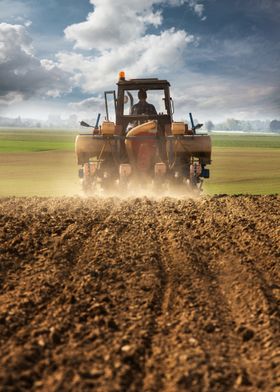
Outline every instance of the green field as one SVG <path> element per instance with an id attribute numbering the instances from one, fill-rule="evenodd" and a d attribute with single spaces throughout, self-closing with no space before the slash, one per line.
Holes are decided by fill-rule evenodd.
<path id="1" fill-rule="evenodd" d="M 15 130 L 17 131 L 11 129 L 3 130 L 0 129 L 0 153 L 27 152 L 54 151 L 73 151 L 73 145 L 76 136 L 76 132 L 71 131 L 51 130 Z"/>
<path id="2" fill-rule="evenodd" d="M 74 152 L 74 143 L 76 132 L 71 131 L 39 130 L 7 130 L 0 130 L 0 196 L 23 196 L 28 195 L 51 196 L 73 195 L 79 194 L 80 189 Z M 280 193 L 280 136 L 237 134 L 214 134 L 212 138 L 213 146 L 212 165 L 210 166 L 211 178 L 205 181 L 204 191 L 209 194 L 219 193 L 238 194 L 242 193 L 263 194 Z"/>

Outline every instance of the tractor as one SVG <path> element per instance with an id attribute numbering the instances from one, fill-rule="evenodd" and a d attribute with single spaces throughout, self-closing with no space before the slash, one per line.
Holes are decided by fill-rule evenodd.
<path id="1" fill-rule="evenodd" d="M 205 167 L 211 163 L 211 140 L 209 135 L 197 131 L 203 124 L 194 124 L 193 116 L 190 112 L 190 126 L 184 121 L 177 122 L 173 121 L 174 109 L 174 102 L 170 95 L 170 85 L 168 81 L 155 78 L 135 79 L 126 80 L 124 71 L 120 71 L 117 86 L 117 93 L 113 91 L 104 91 L 106 117 L 99 126 L 100 113 L 97 117 L 96 124 L 92 126 L 83 121 L 80 123 L 84 127 L 91 128 L 90 132 L 79 134 L 76 138 L 75 149 L 78 165 L 82 165 L 79 171 L 83 189 L 86 194 L 93 194 L 100 190 L 104 193 L 118 189 L 122 192 L 139 188 L 152 187 L 155 191 L 163 193 L 176 188 L 197 193 L 201 193 L 203 178 L 209 178 L 209 169 Z M 137 113 L 135 102 L 139 91 L 144 91 L 149 100 L 155 105 L 153 111 L 148 113 Z"/>

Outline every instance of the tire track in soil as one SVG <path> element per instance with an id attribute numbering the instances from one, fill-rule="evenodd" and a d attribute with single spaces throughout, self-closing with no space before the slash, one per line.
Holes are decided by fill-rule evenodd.
<path id="1" fill-rule="evenodd" d="M 114 330 L 116 326 L 113 320 L 109 319 L 107 325 L 104 321 L 108 313 L 105 305 L 111 305 L 107 291 L 102 288 L 102 281 L 104 269 L 102 264 L 106 264 L 106 257 L 114 257 L 111 249 L 114 244 L 114 239 L 111 235 L 108 242 L 108 227 L 112 224 L 116 225 L 116 230 L 120 233 L 115 216 L 118 210 L 118 202 L 111 201 L 106 208 L 106 213 L 92 231 L 91 234 L 82 246 L 82 251 L 77 260 L 76 267 L 71 273 L 71 282 L 65 293 L 66 310 L 62 305 L 56 318 L 63 314 L 62 324 L 57 328 L 58 348 L 53 353 L 54 360 L 56 367 L 52 373 L 47 373 L 36 385 L 44 388 L 49 391 L 67 390 L 69 384 L 76 390 L 83 388 L 90 390 L 98 385 L 95 380 L 105 373 L 102 369 L 104 365 L 99 367 L 100 356 L 93 353 L 100 348 L 93 343 L 105 334 L 101 328 L 105 326 Z M 96 211 L 102 208 L 103 202 L 97 201 Z M 104 255 L 101 249 L 105 250 Z"/>
<path id="2" fill-rule="evenodd" d="M 9 377 L 6 381 L 6 385 L 15 385 L 22 390 L 33 388 L 42 388 L 48 390 L 66 390 L 70 383 L 74 389 L 85 388 L 99 390 L 133 390 L 137 391 L 141 389 L 145 358 L 153 332 L 154 316 L 160 306 L 162 274 L 155 233 L 155 228 L 151 214 L 151 202 L 138 203 L 139 212 L 134 213 L 134 201 L 130 204 L 124 203 L 110 208 L 110 213 L 99 226 L 99 231 L 95 241 L 92 240 L 95 233 L 83 245 L 83 251 L 76 254 L 74 267 L 67 279 L 67 284 L 63 283 L 63 288 L 46 313 L 35 317 L 30 328 L 25 328 L 25 335 L 32 333 L 32 338 L 28 343 L 18 342 L 19 350 L 14 352 L 16 358 L 14 363 L 9 364 Z M 66 280 L 62 255 L 57 253 L 55 260 L 62 268 Z M 25 368 L 24 360 L 28 364 L 28 368 L 34 367 L 31 373 Z M 47 335 L 44 325 L 52 332 Z M 64 236 L 67 244 L 70 239 Z M 77 269 L 80 275 L 75 277 Z M 111 301 L 110 296 L 111 290 L 113 294 Z"/>
<path id="3" fill-rule="evenodd" d="M 245 198 L 227 198 L 214 205 L 213 212 L 219 230 L 214 230 L 212 237 L 213 242 L 219 237 L 219 243 L 220 254 L 212 260 L 211 264 L 216 272 L 220 286 L 236 323 L 236 331 L 242 339 L 241 349 L 247 366 L 246 376 L 243 383 L 248 388 L 271 391 L 277 390 L 279 386 L 279 332 L 280 320 L 276 316 L 277 302 L 273 299 L 268 300 L 266 293 L 266 284 L 264 278 L 266 273 L 271 282 L 277 282 L 277 277 L 268 273 L 270 263 L 274 264 L 277 257 L 277 245 L 275 236 L 271 236 L 269 247 L 263 237 L 263 223 L 264 217 L 269 220 L 270 214 L 256 213 L 254 206 L 255 200 L 259 201 L 262 198 L 253 196 Z M 275 223 L 279 217 L 279 210 L 273 207 L 273 197 L 266 197 L 266 202 L 271 204 L 272 210 L 271 219 L 274 224 L 270 228 L 271 232 L 275 227 Z M 241 207 L 244 201 L 248 204 L 247 210 L 249 214 Z M 258 269 L 263 265 L 263 270 L 261 275 Z M 272 375 L 267 381 L 267 374 Z M 254 229 L 254 235 L 252 235 L 252 229 Z"/>
<path id="4" fill-rule="evenodd" d="M 146 380 L 144 391 L 157 391 L 162 390 L 171 391 L 184 390 L 199 391 L 220 390 L 224 391 L 231 390 L 240 372 L 238 364 L 239 358 L 235 349 L 236 343 L 232 344 L 233 337 L 231 333 L 232 321 L 228 316 L 225 311 L 219 290 L 216 286 L 216 279 L 208 268 L 206 260 L 199 260 L 198 255 L 191 242 L 187 242 L 183 248 L 179 241 L 181 234 L 174 225 L 174 221 L 178 223 L 178 211 L 174 214 L 175 206 L 167 204 L 164 209 L 163 218 L 160 222 L 164 234 L 162 242 L 162 250 L 165 255 L 165 265 L 169 275 L 166 295 L 163 304 L 163 311 L 158 320 L 158 335 L 155 335 L 153 342 L 153 354 L 148 362 L 150 366 Z M 209 334 L 215 334 L 215 341 L 209 340 Z M 211 298 L 206 294 L 210 290 Z M 220 336 L 222 329 L 224 336 Z M 216 349 L 219 344 L 221 349 Z M 158 211 L 159 216 L 162 211 Z"/>
<path id="5" fill-rule="evenodd" d="M 243 384 L 248 388 L 271 391 L 277 390 L 279 386 L 279 318 L 274 317 L 276 302 L 269 303 L 264 285 L 264 280 L 259 278 L 258 265 L 263 264 L 267 268 L 272 260 L 276 260 L 277 253 L 275 243 L 268 248 L 265 244 L 261 244 L 252 237 L 248 237 L 248 228 L 253 227 L 256 239 L 260 237 L 261 230 L 254 226 L 244 218 L 244 210 L 235 207 L 241 205 L 237 198 L 222 200 L 214 206 L 213 215 L 220 230 L 214 230 L 212 237 L 212 244 L 218 237 L 220 253 L 211 262 L 226 300 L 236 323 L 236 331 L 242 339 L 241 349 L 247 366 L 246 375 Z M 275 282 L 275 276 L 270 275 L 270 280 Z M 251 208 L 251 220 L 255 211 Z M 273 375 L 267 381 L 267 373 Z M 274 213 L 277 217 L 277 208 Z M 262 261 L 260 264 L 258 259 Z"/>
<path id="6" fill-rule="evenodd" d="M 275 256 L 280 258 L 280 237 L 279 198 L 271 196 L 269 202 L 263 203 L 257 206 L 257 211 L 252 212 L 246 202 L 242 200 L 237 203 L 233 198 L 230 208 L 227 204 L 228 209 L 232 208 L 242 216 L 239 223 L 243 233 L 239 239 L 240 255 L 241 261 L 251 273 L 255 275 L 259 282 L 260 288 L 266 298 L 270 314 L 275 314 L 278 320 L 275 326 L 279 334 L 280 308 L 280 272 L 277 268 L 277 263 Z M 254 259 L 249 255 L 253 253 L 257 253 L 256 261 L 254 264 Z M 248 258 L 243 249 L 249 250 Z M 252 197 L 253 200 L 259 202 L 259 199 Z M 272 276 L 274 284 L 270 284 Z M 272 323 L 276 319 L 272 317 L 271 319 Z"/>
<path id="7" fill-rule="evenodd" d="M 121 391 L 141 391 L 143 386 L 143 379 L 145 372 L 145 368 L 146 358 L 149 353 L 154 332 L 156 318 L 161 306 L 165 283 L 165 277 L 160 257 L 157 240 L 156 227 L 154 220 L 153 203 L 146 199 L 144 202 L 138 201 L 136 208 L 140 207 L 141 213 L 135 220 L 135 201 L 132 202 L 130 208 L 132 212 L 131 216 L 136 227 L 133 244 L 138 253 L 138 268 L 140 267 L 141 271 L 141 278 L 140 287 L 136 288 L 136 295 L 139 299 L 139 288 L 144 290 L 145 300 L 140 301 L 142 307 L 137 309 L 137 320 L 139 323 L 138 328 L 135 328 L 136 332 L 131 340 L 136 344 L 132 358 L 124 356 L 122 360 L 123 365 L 126 364 L 128 359 L 129 366 L 127 370 L 122 370 L 117 378 Z M 125 237 L 121 238 L 119 244 L 118 253 L 125 255 L 130 252 L 131 234 L 130 232 L 128 242 Z M 147 305 L 147 310 L 141 318 L 142 308 L 146 301 Z M 133 260 L 137 254 L 133 250 Z M 139 264 L 142 258 L 144 262 L 144 265 Z M 143 276 L 142 272 L 147 269 L 147 273 Z M 141 333 L 137 337 L 139 329 Z"/>
<path id="8" fill-rule="evenodd" d="M 83 256 L 86 264 L 91 257 L 96 269 L 104 266 L 105 260 L 109 258 L 110 270 L 114 269 L 113 280 L 106 276 L 106 289 L 104 291 L 103 278 L 98 286 L 98 297 L 106 290 L 107 294 L 114 293 L 112 306 L 107 315 L 103 308 L 102 322 L 109 317 L 107 325 L 111 325 L 112 331 L 107 331 L 107 341 L 97 341 L 95 349 L 106 354 L 94 360 L 83 352 L 83 370 L 74 376 L 75 388 L 79 388 L 81 382 L 90 388 L 101 391 L 105 390 L 136 391 L 141 390 L 142 380 L 142 374 L 144 370 L 145 354 L 149 347 L 149 343 L 153 330 L 154 313 L 157 309 L 160 300 L 161 282 L 161 272 L 159 266 L 156 244 L 153 240 L 154 232 L 153 224 L 150 219 L 150 202 L 138 202 L 140 212 L 135 213 L 134 208 L 135 203 L 122 203 L 105 222 L 106 227 L 100 239 L 100 243 L 91 244 Z M 95 368 L 94 373 L 97 377 L 91 377 L 93 364 Z M 104 377 L 100 380 L 101 373 Z M 64 388 L 64 382 L 60 386 Z M 133 240 L 133 247 L 130 246 Z"/>
<path id="9" fill-rule="evenodd" d="M 266 298 L 254 272 L 249 271 L 241 265 L 239 260 L 233 254 L 217 261 L 217 269 L 219 269 L 219 283 L 222 288 L 224 296 L 227 298 L 230 309 L 236 322 L 236 330 L 243 341 L 244 346 L 243 351 L 246 358 L 249 378 L 249 385 L 255 385 L 259 390 L 276 391 L 280 386 L 280 370 L 279 327 L 276 335 L 273 331 L 275 330 L 271 325 L 271 319 L 270 310 Z M 268 373 L 272 373 L 271 381 L 264 381 Z"/>
<path id="10" fill-rule="evenodd" d="M 235 255 L 235 261 L 231 263 L 230 251 L 225 253 L 226 240 L 231 237 L 232 227 L 228 226 L 222 231 L 220 225 L 216 231 L 212 224 L 212 231 L 208 237 L 206 245 L 197 239 L 206 234 L 203 225 L 209 205 L 201 211 L 195 210 L 196 218 L 199 220 L 198 234 L 194 228 L 194 242 L 183 240 L 183 252 L 179 243 L 180 231 L 177 227 L 166 242 L 172 250 L 167 262 L 178 269 L 178 260 L 183 263 L 189 259 L 189 267 L 193 264 L 188 276 L 195 281 L 197 277 L 199 282 L 198 287 L 190 285 L 189 297 L 192 301 L 197 290 L 197 305 L 202 301 L 204 291 L 212 293 L 207 300 L 209 309 L 200 309 L 202 318 L 206 315 L 210 316 L 210 324 L 198 319 L 196 327 L 197 331 L 205 330 L 212 335 L 215 329 L 223 335 L 221 341 L 215 336 L 214 345 L 220 345 L 220 350 L 210 347 L 210 355 L 205 349 L 209 345 L 209 341 L 205 341 L 205 334 L 194 333 L 204 352 L 205 362 L 216 364 L 203 370 L 203 358 L 197 372 L 190 370 L 186 363 L 183 367 L 185 374 L 176 382 L 180 366 L 176 365 L 176 372 L 171 378 L 172 370 L 168 369 L 168 357 L 172 355 L 167 344 L 168 349 L 164 349 L 163 341 L 167 339 L 162 336 L 166 325 L 172 325 L 172 318 L 168 313 L 159 322 L 162 328 L 154 350 L 155 354 L 151 359 L 151 363 L 162 363 L 160 370 L 150 371 L 150 380 L 147 384 L 147 391 L 160 390 L 184 390 L 190 388 L 190 390 L 229 390 L 236 389 L 276 391 L 279 386 L 278 376 L 279 372 L 279 322 L 275 320 L 275 326 L 274 335 L 269 332 L 269 322 L 265 323 L 263 329 L 266 335 L 270 334 L 270 340 L 265 340 L 259 333 L 255 339 L 251 335 L 255 331 L 247 327 L 248 312 L 243 312 L 239 309 L 241 305 L 232 293 L 230 288 L 236 283 L 233 277 L 238 277 L 241 283 L 239 290 L 245 304 L 244 294 L 249 292 L 252 301 L 260 289 L 253 286 L 257 283 L 255 276 L 240 268 L 234 271 L 239 262 Z M 221 212 L 219 204 L 217 211 L 211 211 L 216 218 L 219 214 L 224 215 L 221 224 L 225 225 L 227 210 Z M 184 354 L 180 357 L 178 347 L 176 348 L 179 360 L 185 360 L 191 351 L 185 344 L 184 350 L 188 355 Z M 178 315 L 174 310 L 174 301 L 169 297 L 169 308 L 173 309 L 174 320 L 178 320 Z M 180 335 L 180 328 L 176 327 L 176 321 L 173 331 L 170 335 L 174 345 L 174 335 Z M 214 249 L 213 263 L 207 254 L 207 250 L 216 245 Z M 271 319 L 271 312 L 264 307 L 264 313 L 267 321 Z M 257 296 L 259 307 L 265 299 L 261 291 L 261 295 Z M 218 254 L 223 255 L 224 251 L 226 263 L 221 263 Z M 187 276 L 183 266 L 178 276 Z M 179 294 L 175 283 L 170 291 Z M 237 240 L 234 244 L 236 248 L 237 256 L 240 251 Z M 229 250 L 234 247 L 232 241 L 229 241 Z M 231 304 L 235 301 L 237 306 L 234 310 Z M 273 374 L 271 378 L 267 381 L 267 374 Z M 270 255 L 275 261 L 275 252 Z M 172 271 L 172 279 L 174 284 L 174 271 Z M 230 277 L 231 281 L 225 281 L 226 277 Z M 226 239 L 220 234 L 224 231 Z M 186 295 L 186 289 L 180 295 Z M 215 241 L 218 237 L 221 244 Z M 257 340 L 256 344 L 252 344 L 253 340 Z M 254 323 L 259 321 L 256 317 Z M 164 373 L 169 374 L 169 379 Z M 181 222 L 177 220 L 178 226 Z"/>
<path id="11" fill-rule="evenodd" d="M 31 252 L 26 259 L 22 259 L 23 263 L 5 277 L 4 284 L 9 290 L 4 294 L 0 296 L 1 316 L 0 330 L 1 338 L 1 360 L 5 367 L 5 372 L 0 372 L 0 383 L 10 390 L 30 390 L 36 379 L 42 377 L 37 374 L 33 377 L 29 374 L 17 379 L 17 371 L 23 369 L 26 373 L 28 368 L 44 358 L 44 340 L 48 340 L 55 345 L 59 340 L 59 335 L 53 326 L 54 310 L 63 299 L 65 288 L 73 275 L 77 273 L 77 261 L 83 250 L 84 243 L 88 240 L 92 227 L 111 213 L 111 209 L 106 206 L 103 210 L 101 205 L 95 218 L 86 219 L 87 227 L 81 227 L 81 221 L 68 223 L 69 219 L 69 210 L 66 217 L 63 213 L 64 206 L 59 203 L 53 208 L 58 215 L 53 233 L 45 240 L 43 250 L 39 247 L 31 248 Z M 38 220 L 37 207 L 32 200 L 29 207 L 35 214 L 34 221 Z M 32 234 L 36 237 L 41 236 L 41 232 L 32 230 Z M 48 210 L 49 206 L 43 201 L 41 208 Z M 5 254 L 1 258 L 1 263 L 5 262 Z M 5 216 L 13 220 L 13 216 Z M 29 243 L 23 245 L 28 248 Z M 20 239 L 25 240 L 24 235 Z M 13 283 L 17 277 L 17 283 Z M 15 383 L 19 384 L 13 387 Z"/>
<path id="12" fill-rule="evenodd" d="M 228 211 L 234 211 L 235 215 L 239 214 L 240 218 L 233 221 L 238 222 L 238 229 L 231 227 L 232 236 L 226 256 L 217 261 L 220 271 L 220 282 L 229 300 L 232 311 L 239 322 L 239 331 L 243 336 L 243 340 L 253 341 L 247 346 L 247 356 L 256 357 L 257 347 L 260 355 L 252 361 L 251 368 L 254 378 L 259 379 L 258 385 L 262 388 L 262 381 L 267 373 L 272 370 L 273 374 L 270 387 L 266 386 L 269 390 L 275 390 L 280 387 L 280 303 L 279 290 L 280 286 L 279 271 L 276 267 L 275 255 L 279 254 L 279 214 L 265 212 L 266 219 L 263 223 L 263 210 L 255 211 L 245 206 L 242 200 L 233 199 L 226 201 L 226 208 L 225 213 L 229 215 Z M 233 225 L 231 217 L 227 224 L 228 228 Z M 268 226 L 265 233 L 262 232 L 264 223 Z M 271 196 L 270 210 L 273 205 L 273 200 Z M 257 366 L 259 361 L 262 365 L 254 367 L 254 361 Z M 276 205 L 274 211 L 278 211 Z M 228 240 L 224 239 L 224 245 Z"/>

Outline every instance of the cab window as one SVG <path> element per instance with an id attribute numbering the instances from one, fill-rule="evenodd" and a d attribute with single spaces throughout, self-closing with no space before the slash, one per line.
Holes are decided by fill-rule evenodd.
<path id="1" fill-rule="evenodd" d="M 164 90 L 147 90 L 147 99 L 146 101 L 150 104 L 154 105 L 155 108 L 158 114 L 167 114 L 167 110 L 166 112 L 164 97 L 165 98 Z M 124 93 L 124 115 L 130 115 L 131 107 L 131 96 L 133 99 L 133 104 L 135 104 L 139 102 L 138 95 L 138 91 L 140 90 L 136 89 L 138 90 L 125 90 Z"/>

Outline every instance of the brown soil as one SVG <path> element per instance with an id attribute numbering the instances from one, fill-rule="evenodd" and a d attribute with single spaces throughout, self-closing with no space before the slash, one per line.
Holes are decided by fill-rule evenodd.
<path id="1" fill-rule="evenodd" d="M 159 201 L 143 198 L 129 200 L 68 198 L 64 199 L 38 198 L 8 198 L 0 200 L 1 237 L 0 268 L 0 390 L 7 391 L 150 391 L 280 391 L 280 301 L 279 196 L 218 196 L 196 200 L 184 200 L 166 199 Z"/>

